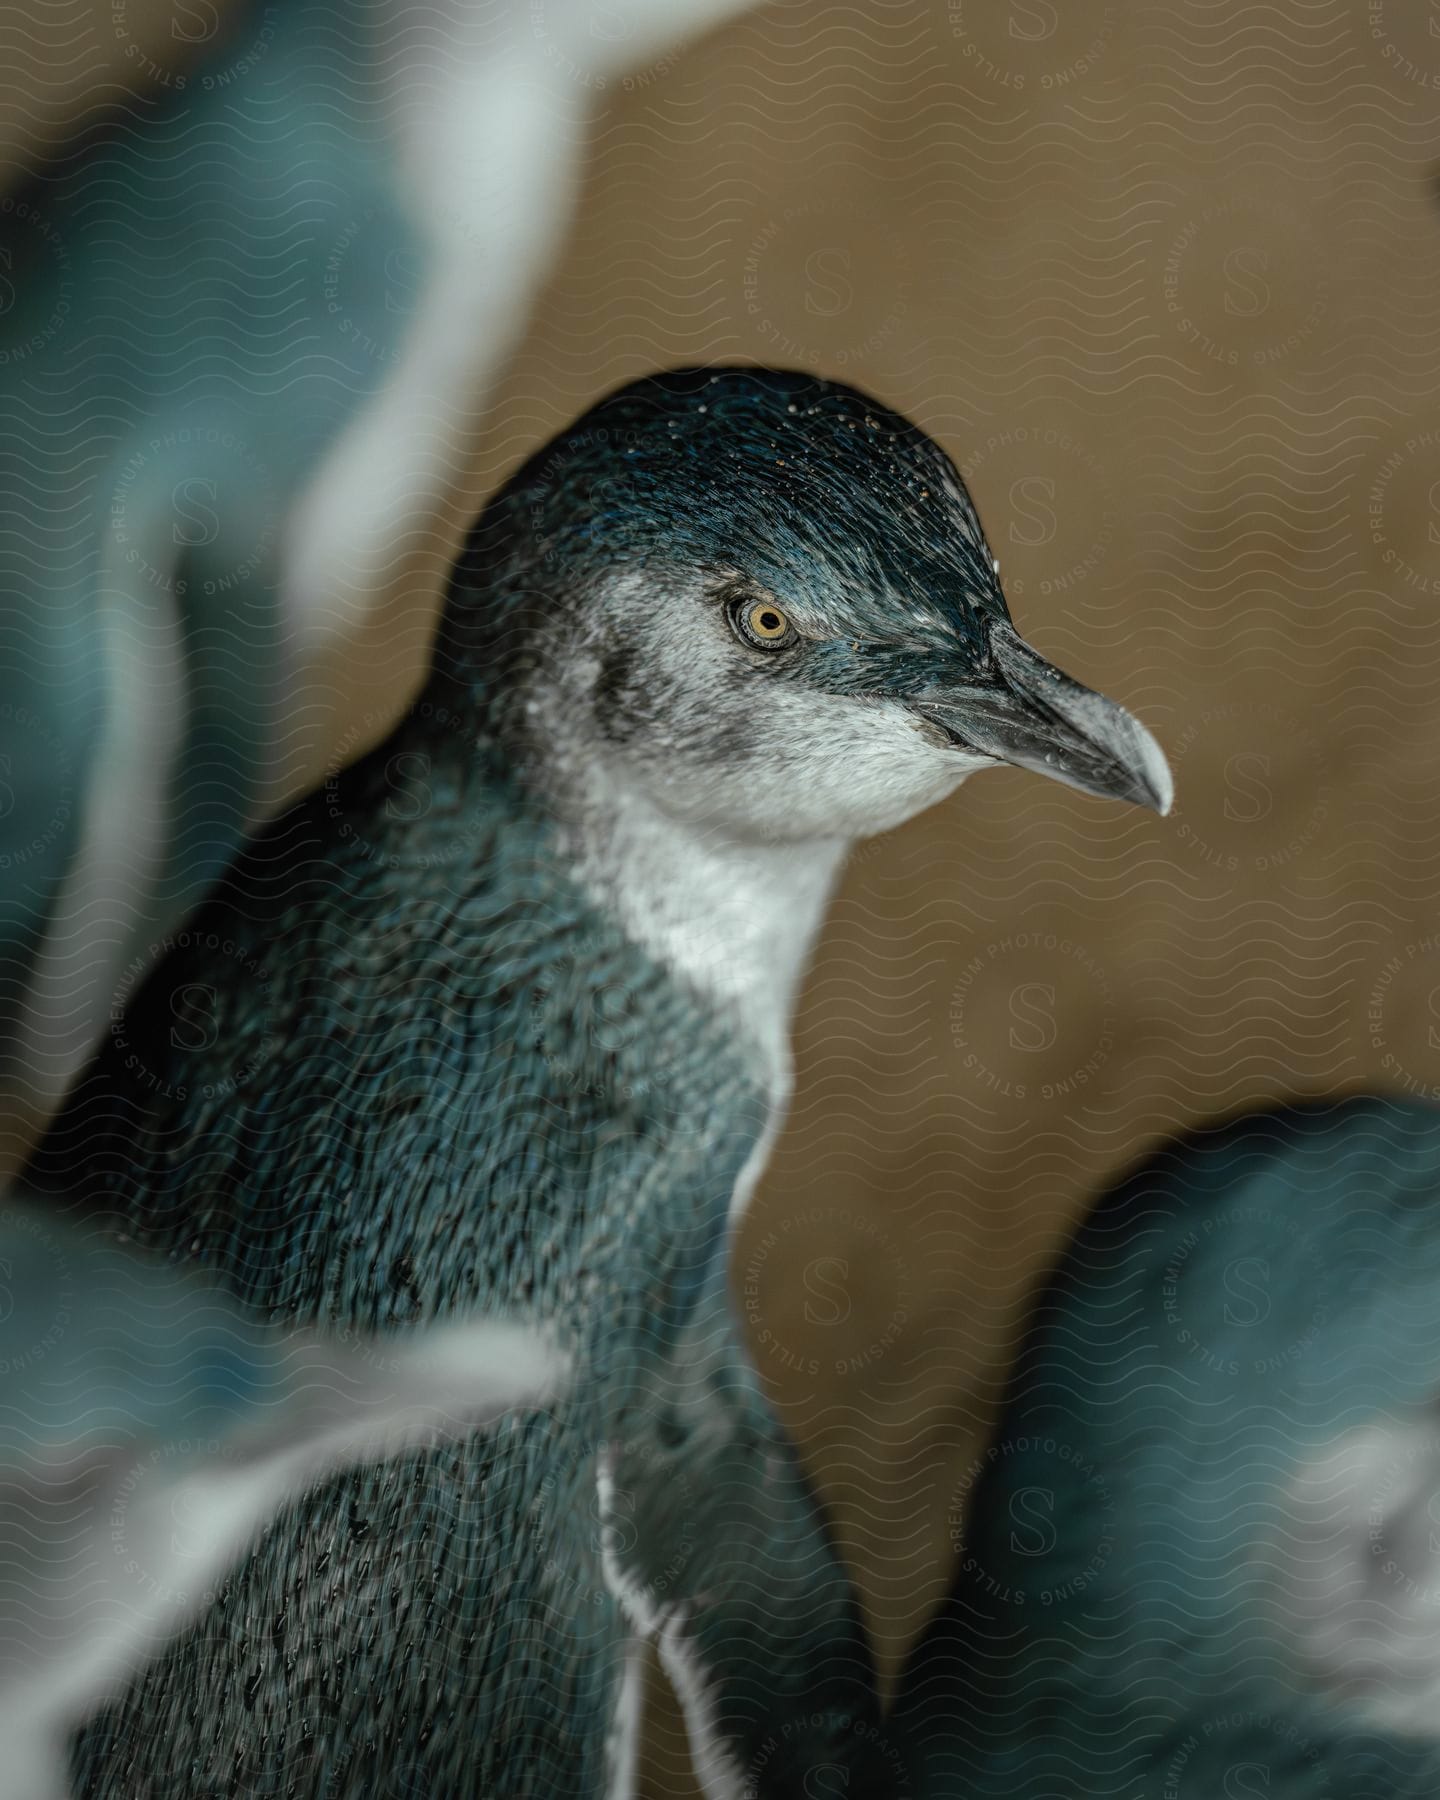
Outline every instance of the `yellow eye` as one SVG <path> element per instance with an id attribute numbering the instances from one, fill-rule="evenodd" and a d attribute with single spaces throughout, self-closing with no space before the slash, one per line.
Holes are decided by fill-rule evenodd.
<path id="1" fill-rule="evenodd" d="M 774 641 L 787 635 L 790 628 L 788 618 L 777 608 L 767 603 L 750 608 L 747 621 L 752 632 L 756 637 L 765 641 Z"/>
<path id="2" fill-rule="evenodd" d="M 788 647 L 798 636 L 789 618 L 773 601 L 765 600 L 742 599 L 731 607 L 731 620 L 738 636 L 752 647 L 770 650 Z"/>

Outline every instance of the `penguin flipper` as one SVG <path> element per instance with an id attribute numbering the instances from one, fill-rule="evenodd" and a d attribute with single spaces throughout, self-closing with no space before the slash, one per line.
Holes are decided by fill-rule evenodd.
<path id="1" fill-rule="evenodd" d="M 13 1791 L 29 1800 L 69 1792 L 67 1735 L 159 1653 L 208 1600 L 252 1540 L 293 1498 L 338 1469 L 466 1434 L 552 1389 L 561 1367 L 534 1335 L 492 1319 L 390 1339 L 327 1340 L 317 1333 L 269 1327 L 210 1280 L 61 1217 L 55 1206 L 10 1197 L 0 1208 L 0 1543 L 0 1698 L 0 1730 Z"/>
<path id="2" fill-rule="evenodd" d="M 637 1637 L 652 1642 L 682 1705 L 695 1771 L 707 1800 L 761 1800 L 765 1797 L 834 1790 L 882 1798 L 902 1793 L 885 1759 L 875 1668 L 857 1596 L 837 1551 L 827 1520 L 788 1435 L 769 1407 L 740 1344 L 728 1303 L 713 1291 L 698 1304 L 671 1362 L 632 1409 L 623 1435 L 603 1446 L 597 1465 L 597 1498 L 605 1579 Z"/>

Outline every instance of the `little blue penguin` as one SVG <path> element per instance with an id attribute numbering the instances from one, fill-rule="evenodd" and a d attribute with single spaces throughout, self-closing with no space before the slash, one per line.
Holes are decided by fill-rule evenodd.
<path id="1" fill-rule="evenodd" d="M 144 1256 L 112 1235 L 65 1226 L 47 1209 L 16 1196 L 0 1208 L 0 1745 L 3 1800 L 65 1800 L 72 1729 L 204 1605 L 209 1589 L 280 1505 L 334 1470 L 462 1434 L 520 1401 L 542 1399 L 555 1372 L 524 1334 L 488 1318 L 381 1340 L 345 1340 L 264 1325 L 197 1268 Z"/>
<path id="2" fill-rule="evenodd" d="M 1198 1131 L 1165 1147 L 1097 1204 L 1039 1298 L 994 1438 L 951 1499 L 959 1570 L 947 1602 L 910 1657 L 891 1727 L 906 1744 L 912 1791 L 934 1800 L 1431 1800 L 1440 1790 L 1440 1110 L 1418 1102 L 1361 1097 L 1288 1106 Z"/>
<path id="3" fill-rule="evenodd" d="M 1168 810 L 1172 784 L 1162 751 L 1129 713 L 1060 673 L 1016 634 L 975 508 L 950 458 L 914 424 L 857 390 L 803 373 L 726 366 L 648 376 L 604 398 L 514 474 L 475 523 L 453 569 L 425 685 L 389 738 L 257 834 L 115 1023 L 33 1160 L 29 1176 L 86 1219 L 207 1270 L 269 1319 L 345 1334 L 489 1313 L 544 1330 L 570 1373 L 559 1403 L 518 1408 L 464 1440 L 336 1476 L 281 1513 L 196 1624 L 78 1742 L 73 1772 L 80 1796 L 287 1796 L 290 1800 L 625 1795 L 634 1783 L 642 1655 L 653 1644 L 679 1693 L 706 1795 L 903 1794 L 906 1777 L 886 1736 L 859 1606 L 811 1487 L 742 1350 L 726 1291 L 726 1250 L 783 1117 L 790 1085 L 788 1027 L 798 983 L 849 846 L 937 803 L 977 770 L 1015 762 L 1094 794 Z"/>

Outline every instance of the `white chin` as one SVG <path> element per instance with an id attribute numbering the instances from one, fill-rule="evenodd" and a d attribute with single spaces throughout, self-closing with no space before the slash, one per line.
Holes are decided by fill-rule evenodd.
<path id="1" fill-rule="evenodd" d="M 866 816 L 854 832 L 855 837 L 869 837 L 894 829 L 943 801 L 975 773 L 999 766 L 989 758 L 971 758 L 951 751 L 936 768 L 927 782 L 908 785 L 892 794 L 876 793 L 872 805 L 866 805 L 867 795 L 856 796 Z"/>

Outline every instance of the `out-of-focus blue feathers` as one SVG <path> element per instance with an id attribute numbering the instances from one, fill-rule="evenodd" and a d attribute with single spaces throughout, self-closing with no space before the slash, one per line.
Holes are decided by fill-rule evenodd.
<path id="1" fill-rule="evenodd" d="M 1440 1607 L 1422 1597 L 1435 1557 L 1407 1519 L 1440 1485 L 1440 1114 L 1416 1104 L 1356 1099 L 1263 1114 L 1192 1136 L 1164 1149 L 1095 1208 L 1040 1297 L 995 1439 L 951 1504 L 959 1571 L 948 1601 L 910 1659 L 895 1717 L 915 1749 L 917 1791 L 931 1800 L 1051 1800 L 1059 1794 L 1140 1800 L 1262 1793 L 1279 1800 L 1417 1800 L 1440 1787 L 1440 1735 L 1415 1729 L 1440 1679 Z"/>

